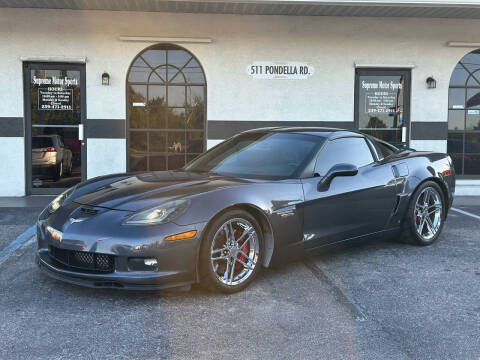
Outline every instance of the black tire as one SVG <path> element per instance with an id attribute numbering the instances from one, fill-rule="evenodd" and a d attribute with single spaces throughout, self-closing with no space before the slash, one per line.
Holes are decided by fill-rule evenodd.
<path id="1" fill-rule="evenodd" d="M 200 282 L 204 287 L 213 292 L 232 293 L 238 292 L 248 286 L 258 274 L 262 266 L 263 254 L 263 236 L 260 225 L 256 219 L 249 213 L 243 210 L 237 209 L 227 212 L 216 218 L 206 231 L 201 244 L 199 256 L 199 266 Z M 219 280 L 213 266 L 213 261 L 211 261 L 211 255 L 212 243 L 217 233 L 223 225 L 231 219 L 240 219 L 245 220 L 253 226 L 258 242 L 258 257 L 252 271 L 248 277 L 240 283 L 235 285 L 228 285 Z M 225 261 L 225 267 L 227 266 Z"/>
<path id="2" fill-rule="evenodd" d="M 63 170 L 63 165 L 61 161 L 58 165 L 53 168 L 53 172 L 52 177 L 54 181 L 58 181 L 61 177 Z"/>
<path id="3" fill-rule="evenodd" d="M 441 233 L 446 219 L 445 214 L 446 214 L 445 197 L 443 192 L 439 185 L 432 181 L 427 181 L 418 186 L 411 199 L 402 224 L 402 231 L 400 237 L 401 242 L 409 243 L 421 246 L 427 246 L 432 244 L 437 240 Z M 426 189 L 433 189 L 439 196 L 441 203 L 441 212 L 439 216 L 440 222 L 433 236 L 428 239 L 420 235 L 417 229 L 418 216 L 415 211 L 415 208 L 420 196 L 424 196 Z M 422 231 L 424 229 L 422 225 Z"/>
<path id="4" fill-rule="evenodd" d="M 72 163 L 70 160 L 70 164 L 66 170 L 64 168 L 64 171 L 65 175 L 70 176 L 71 176 L 72 172 Z"/>

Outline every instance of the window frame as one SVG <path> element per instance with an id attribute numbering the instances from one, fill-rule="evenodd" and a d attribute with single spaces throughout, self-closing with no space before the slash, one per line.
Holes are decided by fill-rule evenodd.
<path id="1" fill-rule="evenodd" d="M 404 144 L 408 147 L 410 143 L 411 105 L 411 68 L 388 68 L 362 67 L 355 69 L 354 88 L 354 127 L 356 130 L 361 132 L 361 128 L 359 126 L 359 99 L 360 89 L 359 85 L 361 76 L 405 76 L 405 83 L 403 99 L 403 109 L 404 125 L 406 129 L 406 142 Z M 392 127 L 387 129 L 393 129 Z"/>
<path id="2" fill-rule="evenodd" d="M 462 160 L 460 165 L 461 171 L 457 172 L 457 177 L 461 178 L 476 179 L 480 178 L 480 173 L 476 174 L 465 174 L 465 158 L 469 155 L 478 155 L 478 153 L 470 153 L 466 152 L 466 143 L 467 135 L 476 134 L 480 134 L 480 130 L 468 130 L 466 125 L 469 110 L 479 110 L 477 109 L 471 109 L 466 106 L 468 95 L 468 89 L 480 89 L 480 83 L 477 85 L 468 84 L 471 78 L 474 78 L 479 83 L 480 71 L 480 66 L 472 70 L 468 69 L 463 63 L 464 59 L 471 54 L 477 54 L 480 58 L 480 49 L 476 49 L 466 54 L 459 60 L 451 74 L 448 90 L 448 127 L 450 126 L 450 113 L 451 111 L 463 113 L 463 129 L 452 130 L 448 128 L 447 133 L 447 154 L 453 157 L 456 155 L 461 155 Z M 459 65 L 463 67 L 463 68 L 468 74 L 463 85 L 451 85 L 454 72 Z M 451 89 L 459 89 L 464 93 L 463 104 L 463 108 L 456 108 L 451 105 Z M 448 144 L 450 141 L 450 135 L 460 135 L 462 139 L 462 152 L 457 152 L 449 151 Z"/>
<path id="3" fill-rule="evenodd" d="M 168 167 L 169 156 L 184 154 L 184 166 L 207 150 L 207 128 L 208 124 L 207 117 L 207 78 L 205 70 L 198 58 L 189 50 L 177 45 L 161 43 L 163 44 L 155 44 L 144 49 L 137 54 L 132 60 L 127 71 L 125 84 L 126 112 L 125 134 L 126 140 L 126 165 L 127 171 L 162 171 L 150 169 L 150 158 L 156 156 L 163 156 L 165 159 L 165 170 L 174 170 Z M 160 128 L 151 127 L 150 121 L 148 119 L 146 126 L 141 128 L 131 127 L 130 104 L 130 93 L 129 86 L 146 86 L 146 101 L 149 101 L 150 86 L 183 87 L 186 100 L 191 87 L 203 87 L 203 128 L 168 128 L 168 119 L 164 127 Z M 182 132 L 184 132 L 184 146 L 187 147 L 189 133 L 202 133 L 202 152 L 189 152 L 185 151 L 180 153 L 172 152 L 168 151 L 168 133 Z M 133 81 L 128 81 L 134 64 L 140 57 L 151 69 L 149 76 L 145 82 Z M 196 62 L 202 71 L 203 78 L 203 82 L 189 82 L 186 78 L 183 70 L 192 60 Z M 130 151 L 131 139 L 131 133 L 135 132 L 146 133 L 146 151 Z M 142 56 L 150 50 L 162 50 L 166 51 L 164 63 L 153 66 L 146 61 Z M 168 55 L 168 51 L 183 51 L 191 57 L 183 66 L 179 67 L 177 65 L 169 63 Z M 170 68 L 174 68 L 177 72 L 174 76 L 169 79 L 167 74 L 166 79 L 162 82 L 150 82 L 153 73 L 161 67 Z M 159 133 L 164 135 L 166 144 L 164 151 L 150 151 L 150 136 L 154 133 Z M 146 158 L 146 170 L 132 170 L 130 167 L 130 158 L 133 153 Z M 165 97 L 167 113 L 171 109 L 185 109 L 184 117 L 186 121 L 188 114 L 188 110 L 194 107 L 185 105 L 183 106 L 169 106 L 168 99 L 168 91 L 167 88 Z M 175 82 L 179 77 L 183 77 L 184 81 L 180 82 Z"/>

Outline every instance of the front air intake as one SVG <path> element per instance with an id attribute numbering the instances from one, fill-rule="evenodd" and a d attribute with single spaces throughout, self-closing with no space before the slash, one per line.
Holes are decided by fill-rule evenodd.
<path id="1" fill-rule="evenodd" d="M 72 271 L 82 271 L 96 273 L 110 273 L 114 271 L 115 263 L 115 257 L 112 255 L 90 252 L 69 250 L 50 246 L 49 251 L 50 257 Z"/>

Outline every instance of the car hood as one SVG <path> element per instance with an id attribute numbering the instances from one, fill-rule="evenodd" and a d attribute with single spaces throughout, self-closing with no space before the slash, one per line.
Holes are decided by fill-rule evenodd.
<path id="1" fill-rule="evenodd" d="M 126 211 L 135 211 L 160 204 L 171 200 L 178 199 L 222 188 L 247 184 L 248 180 L 237 179 L 220 175 L 204 173 L 196 173 L 176 171 L 165 171 L 161 172 L 149 172 L 124 176 L 106 184 L 102 184 L 98 187 L 93 186 L 95 183 L 88 184 L 93 189 L 86 193 L 80 195 L 73 199 L 74 202 L 84 205 L 103 207 L 111 209 Z"/>

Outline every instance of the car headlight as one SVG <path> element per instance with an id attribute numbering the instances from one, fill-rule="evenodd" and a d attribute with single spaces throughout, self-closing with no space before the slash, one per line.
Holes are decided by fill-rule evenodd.
<path id="1" fill-rule="evenodd" d="M 77 186 L 75 186 L 68 189 L 59 195 L 49 204 L 47 208 L 49 212 L 49 213 L 53 213 L 60 208 L 63 204 L 72 194 L 75 190 Z"/>
<path id="2" fill-rule="evenodd" d="M 190 203 L 190 200 L 175 200 L 156 207 L 141 211 L 134 214 L 128 218 L 122 223 L 125 225 L 153 225 L 166 223 L 172 221 L 176 218 L 183 214 L 187 209 Z"/>

